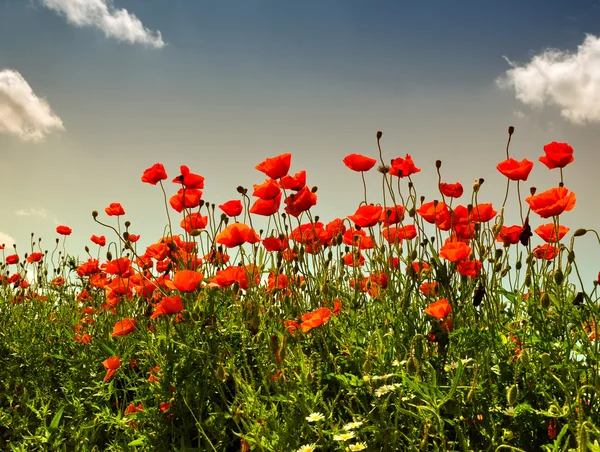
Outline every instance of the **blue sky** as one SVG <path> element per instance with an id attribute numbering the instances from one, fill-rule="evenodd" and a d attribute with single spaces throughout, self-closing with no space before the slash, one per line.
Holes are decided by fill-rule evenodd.
<path id="1" fill-rule="evenodd" d="M 600 107 L 600 1 L 424 1 L 420 2 L 343 0 L 291 2 L 272 1 L 108 0 L 0 0 L 0 242 L 17 243 L 21 254 L 27 251 L 31 231 L 50 249 L 54 244 L 56 224 L 70 225 L 74 231 L 67 244 L 71 254 L 82 254 L 91 234 L 111 234 L 93 223 L 90 212 L 120 201 L 145 246 L 159 238 L 166 221 L 160 190 L 139 182 L 142 171 L 159 161 L 174 178 L 182 163 L 206 177 L 205 199 L 218 204 L 236 197 L 235 187 L 261 183 L 265 178 L 253 167 L 267 157 L 292 152 L 292 172 L 306 169 L 309 185 L 319 185 L 316 213 L 326 220 L 353 214 L 362 196 L 361 178 L 340 163 L 350 152 L 376 157 L 375 131 L 382 130 L 385 159 L 402 157 L 408 152 L 423 171 L 413 178 L 418 192 L 430 200 L 436 197 L 435 159 L 443 160 L 442 175 L 447 182 L 460 181 L 468 191 L 474 178 L 486 178 L 479 201 L 501 204 L 506 180 L 494 167 L 503 159 L 507 126 L 517 127 L 510 156 L 537 162 L 523 192 L 535 184 L 540 192 L 557 185 L 559 176 L 536 161 L 550 141 L 569 142 L 575 150 L 575 162 L 565 169 L 565 185 L 577 194 L 577 208 L 563 216 L 563 223 L 572 228 L 594 228 L 600 221 L 596 204 Z M 596 258 L 598 245 L 590 234 L 578 239 L 576 251 L 588 281 L 595 278 L 600 267 Z M 367 173 L 371 201 L 380 201 L 378 172 Z M 513 187 L 507 210 L 515 214 L 517 205 Z M 537 226 L 547 221 L 531 216 Z"/>

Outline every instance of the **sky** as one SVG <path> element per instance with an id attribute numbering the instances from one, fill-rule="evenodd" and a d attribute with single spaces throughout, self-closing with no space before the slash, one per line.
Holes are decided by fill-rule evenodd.
<path id="1" fill-rule="evenodd" d="M 353 214 L 363 196 L 361 176 L 342 165 L 344 156 L 355 153 L 377 158 L 376 131 L 383 131 L 382 145 L 385 161 L 410 154 L 421 172 L 411 177 L 418 193 L 429 201 L 438 198 L 435 162 L 441 160 L 443 181 L 462 183 L 468 193 L 475 178 L 485 178 L 478 201 L 502 205 L 507 179 L 495 169 L 504 158 L 508 126 L 515 126 L 510 157 L 536 162 L 527 182 L 520 183 L 523 200 L 532 185 L 540 192 L 557 186 L 561 176 L 538 162 L 545 144 L 555 141 L 572 145 L 575 161 L 563 170 L 565 186 L 578 195 L 575 209 L 562 215 L 561 222 L 571 228 L 567 241 L 578 228 L 596 229 L 600 221 L 597 205 L 600 131 L 600 1 L 518 0 L 406 1 L 308 0 L 302 2 L 210 0 L 0 0 L 0 243 L 17 245 L 20 255 L 28 251 L 32 232 L 50 250 L 55 246 L 57 224 L 74 229 L 65 244 L 71 255 L 82 256 L 92 234 L 111 236 L 111 232 L 92 222 L 91 210 L 101 211 L 100 219 L 116 224 L 102 212 L 112 202 L 121 202 L 144 247 L 160 239 L 167 220 L 160 188 L 140 182 L 142 171 L 160 161 L 173 178 L 183 164 L 206 178 L 204 199 L 219 204 L 239 197 L 235 187 L 263 183 L 265 176 L 253 168 L 265 158 L 291 152 L 293 173 L 306 169 L 308 186 L 318 186 L 318 204 L 311 210 L 325 221 Z M 577 239 L 575 250 L 585 281 L 593 281 L 600 270 L 597 239 L 590 233 Z M 374 170 L 365 174 L 370 201 L 381 202 L 381 175 Z M 520 221 L 514 183 L 506 206 L 506 225 Z M 531 215 L 533 228 L 549 221 Z M 466 205 L 471 199 L 468 194 L 457 201 Z M 167 183 L 169 196 L 179 187 Z"/>

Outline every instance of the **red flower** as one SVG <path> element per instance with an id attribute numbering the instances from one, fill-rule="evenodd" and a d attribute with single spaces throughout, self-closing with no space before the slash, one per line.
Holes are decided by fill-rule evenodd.
<path id="1" fill-rule="evenodd" d="M 110 216 L 118 216 L 125 215 L 125 211 L 120 203 L 111 203 L 105 210 L 106 214 Z"/>
<path id="2" fill-rule="evenodd" d="M 102 247 L 106 245 L 106 239 L 104 235 L 100 236 L 92 235 L 90 239 L 92 242 Z"/>
<path id="3" fill-rule="evenodd" d="M 438 284 L 435 280 L 431 282 L 424 282 L 419 288 L 422 293 L 426 296 L 434 296 L 438 294 L 439 290 Z"/>
<path id="4" fill-rule="evenodd" d="M 558 255 L 559 249 L 558 247 L 549 244 L 545 244 L 536 247 L 533 251 L 534 256 L 538 259 L 552 260 Z"/>
<path id="5" fill-rule="evenodd" d="M 282 239 L 278 237 L 269 237 L 262 240 L 262 244 L 268 252 L 273 252 L 282 251 L 289 248 L 288 239 L 284 238 Z"/>
<path id="6" fill-rule="evenodd" d="M 422 170 L 418 168 L 414 165 L 412 158 L 408 153 L 404 159 L 400 158 L 393 159 L 389 173 L 396 176 L 401 177 L 407 177 Z"/>
<path id="7" fill-rule="evenodd" d="M 253 195 L 263 200 L 271 200 L 278 197 L 281 192 L 280 186 L 277 180 L 271 179 L 267 179 L 264 183 L 259 185 L 255 184 L 253 185 L 254 189 Z"/>
<path id="8" fill-rule="evenodd" d="M 457 262 L 462 261 L 468 259 L 471 252 L 471 248 L 463 242 L 449 241 L 447 240 L 445 244 L 440 248 L 439 256 L 452 262 Z"/>
<path id="9" fill-rule="evenodd" d="M 171 182 L 176 183 L 183 185 L 187 189 L 204 189 L 204 177 L 197 174 L 191 173 L 188 167 L 183 164 L 180 168 L 180 176 L 177 177 Z"/>
<path id="10" fill-rule="evenodd" d="M 174 286 L 181 292 L 194 292 L 203 279 L 203 274 L 192 270 L 183 270 L 176 273 L 174 277 L 173 282 Z"/>
<path id="11" fill-rule="evenodd" d="M 218 206 L 226 215 L 230 217 L 234 217 L 240 215 L 243 210 L 242 204 L 240 200 L 230 200 L 223 204 Z"/>
<path id="12" fill-rule="evenodd" d="M 304 314 L 301 318 L 302 322 L 300 326 L 301 326 L 301 331 L 305 333 L 328 322 L 333 312 L 328 308 L 322 307 L 310 312 Z"/>
<path id="13" fill-rule="evenodd" d="M 397 205 L 393 207 L 385 207 L 381 214 L 380 221 L 386 226 L 387 226 L 401 222 L 404 218 L 404 214 L 405 208 L 401 205 Z"/>
<path id="14" fill-rule="evenodd" d="M 135 331 L 136 326 L 137 322 L 135 318 L 126 318 L 115 323 L 113 330 L 112 337 L 124 336 L 131 333 L 131 332 Z"/>
<path id="15" fill-rule="evenodd" d="M 425 313 L 439 319 L 442 319 L 449 315 L 452 309 L 451 306 L 446 298 L 443 298 L 433 303 L 432 302 L 426 310 L 425 308 Z"/>
<path id="16" fill-rule="evenodd" d="M 520 239 L 520 235 L 522 231 L 522 226 L 518 225 L 514 225 L 509 227 L 503 225 L 495 240 L 501 242 L 505 245 L 515 244 L 519 243 Z"/>
<path id="17" fill-rule="evenodd" d="M 199 212 L 194 212 L 189 214 L 181 221 L 180 225 L 186 232 L 191 233 L 195 230 L 199 230 L 203 229 L 207 226 L 208 222 L 208 216 L 202 216 Z"/>
<path id="18" fill-rule="evenodd" d="M 417 232 L 415 227 L 412 223 L 408 225 L 400 226 L 395 226 L 383 229 L 382 232 L 383 237 L 389 242 L 392 243 L 402 242 L 402 240 L 406 239 L 411 240 L 417 236 Z"/>
<path id="19" fill-rule="evenodd" d="M 104 379 L 104 381 L 108 381 L 115 373 L 118 368 L 119 368 L 121 364 L 119 356 L 115 356 L 108 358 L 102 362 L 103 366 L 107 369 L 107 373 Z"/>
<path id="20" fill-rule="evenodd" d="M 163 165 L 158 162 L 151 167 L 145 170 L 141 178 L 142 182 L 148 183 L 154 185 L 156 185 L 159 181 L 164 180 L 168 178 L 167 174 Z"/>
<path id="21" fill-rule="evenodd" d="M 292 176 L 287 175 L 282 178 L 280 182 L 283 189 L 297 191 L 303 188 L 306 184 L 306 172 L 307 171 L 303 170 Z"/>
<path id="22" fill-rule="evenodd" d="M 72 229 L 66 226 L 59 226 L 55 229 L 58 234 L 65 235 L 69 235 L 72 233 Z"/>
<path id="23" fill-rule="evenodd" d="M 32 263 L 41 261 L 43 257 L 43 254 L 40 252 L 33 252 L 32 254 L 27 257 L 27 262 Z M 18 261 L 18 256 L 17 258 L 17 263 Z"/>
<path id="24" fill-rule="evenodd" d="M 464 190 L 462 185 L 458 182 L 453 184 L 447 183 L 440 183 L 439 188 L 443 195 L 447 197 L 458 198 L 462 195 Z"/>
<path id="25" fill-rule="evenodd" d="M 533 231 L 538 234 L 545 242 L 549 243 L 553 242 L 557 242 L 560 240 L 569 232 L 570 228 L 560 225 L 558 231 L 558 238 L 556 235 L 556 226 L 552 223 L 547 223 L 549 224 L 541 225 Z"/>
<path id="26" fill-rule="evenodd" d="M 194 208 L 199 206 L 202 195 L 202 191 L 195 189 L 190 188 L 184 189 L 183 188 L 178 190 L 177 194 L 172 196 L 169 201 L 172 208 L 180 214 L 184 208 Z"/>
<path id="27" fill-rule="evenodd" d="M 242 223 L 235 223 L 229 225 L 215 237 L 216 242 L 231 248 L 247 243 L 256 243 L 260 241 L 260 238 L 254 230 L 248 226 Z"/>
<path id="28" fill-rule="evenodd" d="M 236 282 L 240 283 L 240 287 L 242 287 L 242 283 L 245 283 L 247 288 L 246 272 L 244 268 L 239 266 L 230 266 L 222 270 L 218 270 L 216 275 L 210 280 L 211 284 L 215 284 L 221 287 L 226 287 L 230 286 Z"/>
<path id="29" fill-rule="evenodd" d="M 524 159 L 520 162 L 514 159 L 510 158 L 506 160 L 501 162 L 497 166 L 498 171 L 499 171 L 510 180 L 517 181 L 519 180 L 526 181 L 533 167 L 533 162 L 526 159 Z"/>
<path id="30" fill-rule="evenodd" d="M 137 242 L 140 238 L 140 237 L 139 233 L 138 235 L 133 234 L 129 234 L 127 240 L 132 243 L 133 243 Z"/>
<path id="31" fill-rule="evenodd" d="M 288 284 L 288 279 L 286 275 L 282 274 L 275 274 L 271 271 L 268 276 L 267 285 L 267 291 L 271 291 L 275 289 L 281 290 L 287 288 Z"/>
<path id="32" fill-rule="evenodd" d="M 361 172 L 368 171 L 376 164 L 376 160 L 359 154 L 350 154 L 343 159 L 343 163 L 349 168 L 354 171 Z"/>
<path id="33" fill-rule="evenodd" d="M 565 211 L 570 211 L 575 205 L 576 201 L 576 197 L 573 192 L 569 193 L 568 189 L 564 187 L 556 187 L 536 195 L 532 196 L 525 199 L 530 206 L 532 210 L 543 218 L 548 218 L 557 215 L 559 215 Z"/>
<path id="34" fill-rule="evenodd" d="M 278 179 L 284 177 L 288 173 L 291 163 L 291 154 L 283 154 L 272 158 L 268 158 L 254 168 L 264 173 L 269 177 L 273 179 Z"/>
<path id="35" fill-rule="evenodd" d="M 383 209 L 381 206 L 369 205 L 363 205 L 357 209 L 354 215 L 348 216 L 348 218 L 352 221 L 358 226 L 363 228 L 370 227 L 375 225 L 379 222 Z"/>
<path id="36" fill-rule="evenodd" d="M 553 142 L 546 145 L 543 148 L 546 155 L 539 158 L 539 161 L 546 165 L 549 169 L 562 168 L 574 161 L 573 154 L 573 148 L 566 143 Z"/>
<path id="37" fill-rule="evenodd" d="M 363 255 L 359 252 L 352 252 L 344 255 L 342 259 L 343 259 L 344 264 L 350 267 L 356 267 L 364 265 L 365 261 L 365 259 Z"/>
<path id="38" fill-rule="evenodd" d="M 17 254 L 13 254 L 6 257 L 6 264 L 10 265 L 15 264 L 17 264 L 19 261 L 19 257 Z"/>
<path id="39" fill-rule="evenodd" d="M 465 260 L 460 262 L 459 262 L 456 268 L 457 272 L 464 276 L 468 276 L 472 279 L 478 277 L 482 268 L 482 263 L 478 260 Z"/>
<path id="40" fill-rule="evenodd" d="M 434 224 L 440 229 L 445 231 L 450 229 L 452 219 L 448 207 L 444 202 L 432 201 L 421 205 L 417 212 L 423 219 L 429 223 Z"/>
<path id="41" fill-rule="evenodd" d="M 488 203 L 486 204 L 478 204 L 474 206 L 471 212 L 471 221 L 476 222 L 474 223 L 481 222 L 487 222 L 491 220 L 497 213 L 493 208 L 492 204 Z"/>
<path id="42" fill-rule="evenodd" d="M 173 314 L 181 312 L 184 308 L 182 300 L 179 295 L 175 295 L 172 297 L 164 296 L 160 302 L 156 305 L 152 315 L 150 316 L 151 320 L 159 316 Z"/>
<path id="43" fill-rule="evenodd" d="M 131 263 L 130 259 L 126 256 L 120 258 L 112 260 L 103 265 L 104 271 L 109 274 L 122 275 L 127 272 L 130 268 Z"/>
<path id="44" fill-rule="evenodd" d="M 301 190 L 294 194 L 292 194 L 283 201 L 286 203 L 285 212 L 292 216 L 297 217 L 303 212 L 308 210 L 317 203 L 317 197 L 308 187 L 304 186 Z"/>
<path id="45" fill-rule="evenodd" d="M 279 208 L 282 196 L 280 192 L 276 198 L 267 200 L 257 199 L 251 207 L 249 211 L 250 213 L 263 216 L 270 216 L 276 214 Z"/>

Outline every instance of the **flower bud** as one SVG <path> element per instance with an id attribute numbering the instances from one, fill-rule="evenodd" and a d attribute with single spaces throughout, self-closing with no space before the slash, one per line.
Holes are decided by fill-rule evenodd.
<path id="1" fill-rule="evenodd" d="M 316 193 L 318 191 L 318 187 L 317 186 L 313 186 L 311 189 L 312 194 L 313 193 Z"/>
<path id="2" fill-rule="evenodd" d="M 98 211 L 97 210 L 93 210 L 92 212 L 92 216 L 95 220 L 96 219 L 98 215 Z"/>
<path id="3" fill-rule="evenodd" d="M 377 132 L 376 136 L 378 140 L 381 139 L 382 135 L 382 132 L 381 131 L 377 131 Z"/>
<path id="4" fill-rule="evenodd" d="M 578 229 L 574 232 L 573 237 L 577 237 L 585 235 L 587 233 L 587 229 L 579 228 L 581 229 Z"/>
<path id="5" fill-rule="evenodd" d="M 561 285 L 563 281 L 564 277 L 564 273 L 563 273 L 562 269 L 558 268 L 554 273 L 554 281 L 555 281 L 557 285 Z"/>
<path id="6" fill-rule="evenodd" d="M 540 301 L 542 306 L 544 309 L 548 309 L 550 305 L 551 301 L 551 300 L 548 294 L 546 293 L 545 292 L 542 296 Z"/>
<path id="7" fill-rule="evenodd" d="M 436 160 L 435 165 L 437 169 L 440 169 L 442 165 L 442 161 L 440 160 Z"/>
<path id="8" fill-rule="evenodd" d="M 530 192 L 531 196 L 535 195 L 535 194 L 537 190 L 537 188 L 533 186 L 531 187 L 530 188 Z"/>
<path id="9" fill-rule="evenodd" d="M 514 126 L 509 126 L 508 129 L 508 134 L 511 135 L 513 134 L 515 129 Z"/>
<path id="10" fill-rule="evenodd" d="M 545 367 L 543 368 L 549 369 L 551 365 L 551 358 L 549 354 L 547 353 L 543 353 L 540 357 L 542 364 Z"/>
<path id="11" fill-rule="evenodd" d="M 109 250 L 106 254 L 106 257 L 108 261 L 111 261 L 112 259 L 112 255 L 110 251 Z"/>
<path id="12" fill-rule="evenodd" d="M 126 228 L 129 228 L 131 226 L 131 222 L 127 220 L 124 224 Z"/>
<path id="13" fill-rule="evenodd" d="M 516 404 L 519 393 L 517 384 L 513 384 L 513 385 L 506 389 L 506 393 L 507 401 L 509 406 L 513 406 Z"/>

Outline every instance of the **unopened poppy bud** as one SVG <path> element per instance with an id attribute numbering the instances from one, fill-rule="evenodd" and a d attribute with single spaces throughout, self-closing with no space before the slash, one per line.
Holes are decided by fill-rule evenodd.
<path id="1" fill-rule="evenodd" d="M 522 263 L 521 261 L 517 261 L 515 267 L 518 271 L 519 270 L 522 268 Z"/>
<path id="2" fill-rule="evenodd" d="M 545 367 L 543 368 L 549 369 L 551 365 L 551 358 L 549 354 L 547 353 L 543 353 L 540 357 L 542 364 Z"/>
<path id="3" fill-rule="evenodd" d="M 106 257 L 108 261 L 111 261 L 112 259 L 112 255 L 110 251 L 109 250 L 106 254 Z"/>
<path id="4" fill-rule="evenodd" d="M 508 134 L 511 135 L 513 134 L 515 130 L 514 126 L 509 126 L 508 129 Z"/>
<path id="5" fill-rule="evenodd" d="M 318 191 L 318 187 L 317 186 L 313 186 L 311 189 L 312 194 L 313 193 L 316 193 Z"/>
<path id="6" fill-rule="evenodd" d="M 129 228 L 131 225 L 130 221 L 125 221 L 124 225 L 125 225 L 126 228 Z"/>
<path id="7" fill-rule="evenodd" d="M 567 259 L 568 263 L 572 264 L 575 260 L 575 254 L 572 250 L 568 252 Z"/>
<path id="8" fill-rule="evenodd" d="M 442 165 L 442 161 L 440 160 L 436 160 L 435 165 L 437 169 L 440 169 Z"/>
<path id="9" fill-rule="evenodd" d="M 240 289 L 240 285 L 238 281 L 235 281 L 232 286 L 232 287 L 234 294 L 238 294 Z"/>
<path id="10" fill-rule="evenodd" d="M 503 278 L 506 276 L 511 269 L 511 266 L 506 266 L 508 267 L 503 268 L 500 273 L 500 277 Z"/>
<path id="11" fill-rule="evenodd" d="M 437 199 L 433 201 L 433 205 L 435 209 L 439 203 L 439 202 Z"/>
<path id="12" fill-rule="evenodd" d="M 416 260 L 416 259 L 418 255 L 418 254 L 416 249 L 412 249 L 414 250 L 412 251 L 410 257 L 412 261 Z"/>
<path id="13" fill-rule="evenodd" d="M 581 228 L 576 230 L 573 235 L 575 237 L 579 237 L 585 235 L 587 233 L 587 229 L 585 229 Z"/>
<path id="14" fill-rule="evenodd" d="M 559 182 L 559 187 L 562 187 L 560 188 L 564 187 L 564 182 L 560 181 L 562 182 Z"/>
<path id="15" fill-rule="evenodd" d="M 199 208 L 202 208 L 204 206 L 205 202 L 204 200 L 200 200 L 199 203 Z"/>
<path id="16" fill-rule="evenodd" d="M 124 233 L 123 231 L 123 235 L 122 233 L 124 240 L 126 240 L 126 242 L 129 238 L 129 234 L 126 230 Z"/>
<path id="17" fill-rule="evenodd" d="M 378 140 L 381 139 L 382 135 L 382 132 L 381 131 L 377 131 L 376 136 Z"/>
<path id="18" fill-rule="evenodd" d="M 562 284 L 564 277 L 564 275 L 562 269 L 558 268 L 554 273 L 554 280 L 558 286 L 559 285 Z"/>
<path id="19" fill-rule="evenodd" d="M 471 213 L 473 209 L 473 205 L 472 204 L 468 204 L 467 207 L 467 212 L 470 214 Z"/>
<path id="20" fill-rule="evenodd" d="M 507 387 L 506 393 L 507 401 L 509 406 L 514 406 L 516 403 L 519 394 L 518 393 L 518 386 L 515 384 L 511 385 L 508 389 Z"/>
<path id="21" fill-rule="evenodd" d="M 494 272 L 497 273 L 501 271 L 502 269 L 502 264 L 499 262 L 495 264 L 494 268 Z"/>
<path id="22" fill-rule="evenodd" d="M 190 232 L 190 236 L 195 237 L 201 235 L 202 231 L 201 229 L 192 229 Z"/>
<path id="23" fill-rule="evenodd" d="M 426 198 L 424 197 L 426 196 L 421 196 L 420 199 L 421 204 L 423 204 Z"/>
<path id="24" fill-rule="evenodd" d="M 86 245 L 84 248 L 85 252 L 88 253 L 89 253 L 90 250 L 88 246 Z"/>
<path id="25" fill-rule="evenodd" d="M 542 306 L 544 309 L 548 309 L 550 305 L 551 300 L 548 294 L 546 293 L 545 292 L 542 296 L 540 301 Z"/>
<path id="26" fill-rule="evenodd" d="M 316 224 L 319 220 L 321 218 L 317 215 L 316 214 L 314 221 Z"/>
<path id="27" fill-rule="evenodd" d="M 535 195 L 535 194 L 537 190 L 538 189 L 534 186 L 533 186 L 531 187 L 530 188 L 530 192 L 531 196 Z"/>
<path id="28" fill-rule="evenodd" d="M 98 211 L 94 210 L 92 212 L 92 216 L 95 220 L 96 219 L 98 215 Z"/>
<path id="29" fill-rule="evenodd" d="M 531 284 L 531 274 L 529 273 L 527 273 L 525 277 L 524 282 L 525 286 L 530 286 Z"/>
<path id="30" fill-rule="evenodd" d="M 243 194 L 245 190 L 243 186 L 242 187 L 241 185 L 237 187 L 236 190 L 238 193 Z"/>

